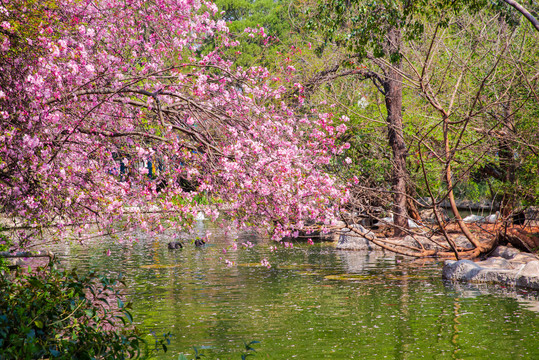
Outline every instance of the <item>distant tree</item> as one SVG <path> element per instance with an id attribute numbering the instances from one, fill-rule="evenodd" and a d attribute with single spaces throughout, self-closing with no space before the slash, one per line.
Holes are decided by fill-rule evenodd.
<path id="1" fill-rule="evenodd" d="M 406 163 L 407 149 L 404 137 L 402 118 L 402 95 L 403 77 L 401 53 L 403 39 L 409 39 L 422 32 L 422 23 L 417 15 L 422 13 L 423 2 L 365 1 L 333 1 L 329 2 L 320 2 L 314 11 L 309 27 L 320 31 L 324 34 L 327 41 L 345 45 L 350 49 L 353 58 L 360 63 L 367 58 L 381 71 L 365 71 L 359 74 L 364 78 L 372 80 L 385 98 L 385 107 L 388 133 L 388 141 L 392 151 L 392 177 L 393 211 L 396 236 L 403 235 L 408 223 L 407 206 L 407 192 L 406 185 L 408 174 Z"/>
<path id="2" fill-rule="evenodd" d="M 381 108 L 380 114 L 384 111 L 390 131 L 390 114 L 384 82 L 390 69 L 396 70 L 401 88 L 401 102 L 406 108 L 407 123 L 401 123 L 401 138 L 405 147 L 406 181 L 409 185 L 411 175 L 422 185 L 421 194 L 428 195 L 435 181 L 440 192 L 434 203 L 454 196 L 454 190 L 464 188 L 472 170 L 498 157 L 505 184 L 511 184 L 518 166 L 516 160 L 519 153 L 528 154 L 535 145 L 522 131 L 505 130 L 499 133 L 500 137 L 492 143 L 484 134 L 470 133 L 471 124 L 481 120 L 483 131 L 519 123 L 523 131 L 525 122 L 517 121 L 514 116 L 528 118 L 533 112 L 523 112 L 531 105 L 530 100 L 534 93 L 534 78 L 530 65 L 535 60 L 523 61 L 518 53 L 516 43 L 523 45 L 527 40 L 527 35 L 513 43 L 501 34 L 497 38 L 494 33 L 500 29 L 497 23 L 493 27 L 491 21 L 507 22 L 513 29 L 520 24 L 520 15 L 503 2 L 489 3 L 483 1 L 461 2 L 407 2 L 334 1 L 319 2 L 313 13 L 310 27 L 319 31 L 326 41 L 320 48 L 348 47 L 348 56 L 341 64 L 341 69 L 348 66 L 356 85 L 360 79 L 370 79 L 386 100 L 386 106 Z M 356 188 L 355 203 L 358 209 L 369 209 L 364 192 L 370 186 L 363 178 Z M 352 104 L 348 109 L 355 117 L 368 119 L 358 125 L 364 128 L 377 121 L 371 110 L 358 111 Z M 457 221 L 477 248 L 469 256 L 474 256 L 486 249 L 470 234 L 462 221 Z M 439 34 L 454 31 L 457 36 L 445 44 L 446 38 L 434 40 L 433 28 L 439 29 Z M 394 36 L 395 29 L 400 31 L 399 49 L 392 54 L 388 50 Z M 441 103 L 451 114 L 445 123 L 437 118 Z M 524 72 L 529 94 L 522 93 L 526 81 L 516 82 L 516 71 Z M 397 191 L 393 181 L 393 206 L 397 206 L 399 194 L 414 193 L 409 191 Z M 503 191 L 506 203 L 515 202 L 514 195 Z M 474 121 L 448 120 L 456 116 L 473 117 Z M 429 46 L 433 46 L 439 57 L 429 57 Z M 469 20 L 476 29 L 467 31 L 463 27 Z M 427 92 L 432 91 L 438 102 L 430 102 Z M 363 161 L 359 159 L 360 165 L 352 168 L 362 172 Z M 395 178 L 395 153 L 393 149 L 392 164 Z M 467 63 L 463 62 L 468 54 L 474 58 Z M 527 23 L 521 23 L 519 32 L 526 28 Z M 422 65 L 429 69 L 425 74 L 421 72 Z M 501 80 L 500 68 L 504 71 L 505 80 Z M 458 84 L 454 83 L 462 76 L 466 77 Z M 478 29 L 483 29 L 486 34 L 480 36 Z M 506 53 L 502 51 L 504 46 L 509 46 Z M 491 14 L 474 17 L 478 13 Z M 448 247 L 448 251 L 462 250 Z M 503 57 L 503 62 L 497 62 L 498 57 Z M 459 219 L 458 210 L 452 206 Z M 425 252 L 418 248 L 416 254 Z M 365 92 L 359 86 L 357 92 Z M 403 220 L 407 214 L 402 210 Z M 371 144 L 368 149 L 378 146 Z"/>
<path id="3" fill-rule="evenodd" d="M 234 59 L 235 66 L 265 66 L 271 68 L 278 67 L 279 52 L 286 52 L 291 39 L 294 35 L 288 11 L 290 0 L 256 0 L 252 1 L 240 0 L 216 0 L 215 3 L 221 11 L 216 15 L 227 23 L 231 37 L 240 41 L 239 45 L 226 52 L 229 57 Z"/>
<path id="4" fill-rule="evenodd" d="M 517 193 L 520 166 L 528 166 L 531 159 L 536 159 L 536 155 L 530 158 L 529 154 L 535 152 L 535 141 L 527 133 L 531 122 L 535 123 L 535 101 L 532 89 L 526 89 L 526 82 L 522 80 L 522 73 L 528 77 L 536 72 L 533 65 L 537 63 L 529 37 L 537 37 L 536 33 L 529 33 L 527 24 L 508 23 L 503 13 L 486 9 L 471 15 L 461 15 L 450 19 L 443 28 L 438 24 L 429 26 L 424 39 L 411 44 L 412 49 L 408 58 L 410 83 L 415 84 L 423 99 L 438 113 L 439 119 L 425 126 L 425 134 L 418 142 L 418 151 L 424 169 L 426 160 L 425 153 L 432 155 L 428 162 L 439 162 L 442 166 L 446 188 L 441 198 L 448 199 L 458 225 L 479 252 L 488 250 L 492 244 L 481 244 L 463 221 L 456 204 L 454 193 L 455 188 L 469 180 L 472 173 L 478 179 L 491 177 L 501 184 L 499 195 L 493 194 L 494 199 L 501 199 L 501 216 L 510 223 L 514 207 L 523 200 Z M 442 134 L 442 146 L 430 140 L 428 134 L 438 133 Z M 438 202 L 435 196 L 430 192 L 435 207 Z"/>

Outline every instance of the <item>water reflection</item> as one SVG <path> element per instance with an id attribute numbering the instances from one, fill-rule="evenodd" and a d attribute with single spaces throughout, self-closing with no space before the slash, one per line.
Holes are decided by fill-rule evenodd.
<path id="1" fill-rule="evenodd" d="M 465 285 L 445 283 L 441 281 L 441 265 L 433 260 L 412 261 L 389 253 L 371 253 L 336 251 L 330 243 L 318 243 L 311 246 L 295 243 L 293 249 L 270 250 L 271 243 L 253 233 L 228 233 L 221 228 L 209 227 L 201 223 L 194 234 L 180 234 L 187 244 L 182 250 L 167 250 L 168 241 L 179 238 L 177 234 L 155 236 L 135 235 L 136 241 L 122 243 L 110 238 L 90 243 L 84 247 L 74 244 L 65 247 L 63 258 L 70 266 L 97 269 L 114 273 L 123 272 L 128 280 L 128 295 L 133 301 L 135 318 L 143 330 L 159 333 L 173 331 L 172 347 L 162 359 L 177 359 L 178 352 L 188 352 L 192 345 L 205 347 L 206 358 L 238 359 L 244 341 L 259 340 L 257 358 L 290 359 L 351 359 L 356 358 L 379 359 L 519 358 L 528 359 L 539 358 L 539 314 L 531 311 L 537 308 L 537 293 L 519 291 L 487 285 Z M 198 248 L 187 242 L 190 236 L 203 236 L 210 232 L 210 246 Z M 253 248 L 233 250 L 232 244 L 235 239 L 256 244 Z M 265 257 L 273 264 L 270 270 L 259 263 Z M 227 267 L 223 260 L 234 262 L 235 266 Z M 112 256 L 105 256 L 110 248 Z"/>
<path id="2" fill-rule="evenodd" d="M 513 298 L 525 309 L 539 313 L 539 292 L 518 288 L 511 286 L 506 286 L 495 284 L 480 284 L 460 283 L 456 283 L 445 281 L 444 285 L 461 298 L 469 298 L 486 297 L 491 296 Z"/>

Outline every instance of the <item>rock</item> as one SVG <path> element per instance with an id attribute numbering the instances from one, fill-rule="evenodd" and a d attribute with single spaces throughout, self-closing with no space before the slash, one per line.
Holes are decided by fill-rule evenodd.
<path id="1" fill-rule="evenodd" d="M 453 240 L 458 248 L 459 247 L 470 249 L 474 247 L 465 235 L 459 235 L 453 239 Z M 446 242 L 445 238 L 444 241 L 445 242 Z"/>
<path id="2" fill-rule="evenodd" d="M 525 264 L 531 261 L 533 261 L 537 259 L 537 258 L 535 255 L 527 253 L 520 253 L 516 255 L 511 259 L 511 262 L 519 264 Z"/>
<path id="3" fill-rule="evenodd" d="M 346 228 L 341 234 L 338 241 L 336 248 L 343 250 L 367 250 L 369 251 L 374 250 L 375 245 L 365 238 L 374 238 L 375 235 L 370 231 L 366 229 L 361 225 L 355 223 L 352 227 L 360 233 L 365 235 L 365 237 L 361 236 L 353 231 Z"/>
<path id="4" fill-rule="evenodd" d="M 431 209 L 427 209 L 420 212 L 420 216 L 423 221 L 430 223 L 435 223 L 437 222 L 436 217 L 433 210 Z M 443 222 L 444 221 L 448 221 L 449 217 L 446 210 L 441 208 L 440 207 L 437 211 Z"/>
<path id="5" fill-rule="evenodd" d="M 522 253 L 517 249 L 504 246 L 498 246 L 491 254 L 491 256 L 496 257 L 501 257 L 509 260 L 516 256 L 517 255 Z"/>
<path id="6" fill-rule="evenodd" d="M 499 257 L 493 257 L 481 262 L 481 267 L 499 269 L 515 269 L 515 265 L 506 259 Z"/>
<path id="7" fill-rule="evenodd" d="M 535 220 L 539 219 L 539 207 L 531 206 L 525 210 L 525 219 L 528 220 Z"/>
<path id="8" fill-rule="evenodd" d="M 462 260 L 458 261 L 448 260 L 443 267 L 442 276 L 445 279 L 450 279 L 469 280 L 480 271 L 481 267 L 472 261 L 468 260 Z"/>
<path id="9" fill-rule="evenodd" d="M 338 221 L 334 221 L 336 222 L 332 223 L 332 226 L 336 228 L 342 228 L 346 227 L 346 223 L 344 221 L 340 221 L 340 220 Z"/>
<path id="10" fill-rule="evenodd" d="M 524 265 L 525 266 L 521 269 L 519 274 L 522 275 L 535 276 L 539 275 L 539 260 L 533 260 L 535 261 L 531 261 Z"/>
<path id="11" fill-rule="evenodd" d="M 520 253 L 517 249 L 500 246 L 492 253 L 490 258 L 484 261 L 474 262 L 469 260 L 451 261 L 446 261 L 443 268 L 442 278 L 455 281 L 484 282 L 498 283 L 510 286 L 520 286 L 539 290 L 539 258 L 531 254 Z"/>
<path id="12" fill-rule="evenodd" d="M 522 267 L 519 271 L 516 278 L 516 285 L 518 286 L 536 289 L 539 289 L 539 260 L 531 261 L 524 265 Z"/>

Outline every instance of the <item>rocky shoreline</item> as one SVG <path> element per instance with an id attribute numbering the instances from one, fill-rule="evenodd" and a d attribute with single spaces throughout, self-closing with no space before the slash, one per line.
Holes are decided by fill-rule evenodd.
<path id="1" fill-rule="evenodd" d="M 522 252 L 515 248 L 503 246 L 498 246 L 489 256 L 486 260 L 476 262 L 468 260 L 446 260 L 442 272 L 442 277 L 447 280 L 483 283 L 496 283 L 511 286 L 522 287 L 539 290 L 539 257 L 533 254 Z"/>
<path id="2" fill-rule="evenodd" d="M 520 287 L 539 290 L 539 257 L 531 253 L 527 253 L 510 246 L 498 246 L 484 261 L 458 260 L 446 260 L 442 272 L 442 277 L 447 280 L 458 282 L 483 283 L 495 283 L 513 287 Z M 370 251 L 386 251 L 365 238 L 347 229 L 342 229 L 335 247 L 340 250 Z M 445 244 L 445 239 L 440 236 L 428 238 L 419 235 L 400 238 L 385 238 L 384 242 L 394 245 L 415 247 L 421 246 L 428 250 L 442 250 L 441 244 Z M 467 248 L 472 246 L 463 235 L 452 237 L 457 246 Z M 375 234 L 360 225 L 355 225 L 359 231 L 365 233 L 367 237 Z"/>

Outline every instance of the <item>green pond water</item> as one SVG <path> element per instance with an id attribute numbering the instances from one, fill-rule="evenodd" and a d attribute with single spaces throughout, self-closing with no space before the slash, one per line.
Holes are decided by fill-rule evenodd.
<path id="1" fill-rule="evenodd" d="M 59 249 L 63 263 L 81 269 L 92 269 L 107 273 L 122 273 L 127 280 L 126 296 L 133 302 L 133 313 L 138 327 L 146 333 L 173 333 L 168 353 L 160 353 L 158 359 L 177 359 L 182 352 L 192 359 L 195 345 L 206 356 L 202 359 L 240 359 L 244 341 L 257 340 L 255 359 L 539 359 L 539 306 L 538 293 L 493 285 L 470 285 L 445 283 L 441 278 L 441 263 L 434 261 L 414 261 L 387 254 L 337 251 L 330 243 L 301 244 L 296 242 L 293 249 L 280 248 L 271 252 L 272 243 L 247 233 L 227 235 L 217 229 L 211 229 L 210 244 L 202 249 L 189 244 L 182 250 L 167 250 L 167 244 L 172 238 L 165 236 L 138 236 L 138 241 L 121 243 L 113 239 L 101 239 L 83 246 L 72 244 Z M 252 241 L 253 248 L 233 250 L 228 247 L 239 237 L 238 243 Z M 272 265 L 270 269 L 260 265 L 261 258 L 267 258 Z M 226 267 L 224 259 L 235 262 L 234 266 Z M 229 248 L 225 255 L 222 248 Z"/>

